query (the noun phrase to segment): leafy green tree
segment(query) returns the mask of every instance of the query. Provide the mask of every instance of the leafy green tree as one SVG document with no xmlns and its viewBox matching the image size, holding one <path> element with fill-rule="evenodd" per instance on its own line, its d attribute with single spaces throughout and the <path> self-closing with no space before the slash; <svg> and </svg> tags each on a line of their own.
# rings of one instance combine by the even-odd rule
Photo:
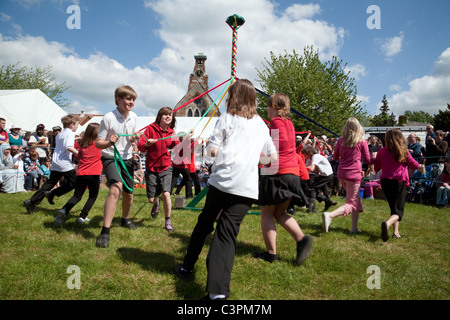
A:
<svg viewBox="0 0 450 320">
<path fill-rule="evenodd" d="M 440 109 L 438 114 L 435 114 L 433 119 L 431 122 L 436 130 L 450 131 L 450 104 L 447 103 L 447 110 L 445 111 L 441 110 Z"/>
<path fill-rule="evenodd" d="M 63 98 L 63 92 L 70 88 L 64 83 L 56 83 L 56 76 L 51 73 L 52 69 L 52 66 L 42 67 L 35 67 L 31 68 L 26 66 L 22 67 L 19 66 L 20 62 L 14 65 L 3 65 L 0 69 L 0 90 L 27 89 L 39 89 L 62 108 L 69 106 L 67 99 Z"/>
<path fill-rule="evenodd" d="M 270 51 L 270 59 L 265 59 L 262 70 L 257 71 L 262 90 L 267 94 L 283 93 L 289 96 L 292 108 L 336 134 L 340 135 L 343 126 L 349 117 L 355 117 L 362 121 L 366 119 L 367 115 L 365 109 L 357 98 L 357 89 L 349 71 L 345 71 L 346 64 L 334 57 L 330 61 L 321 62 L 318 51 L 314 51 L 312 47 L 305 47 L 303 55 L 296 54 L 295 49 L 292 54 L 286 52 L 282 55 L 277 56 Z M 311 130 L 315 135 L 328 134 L 329 132 L 296 114 L 291 114 L 291 118 L 297 131 L 304 131 Z M 258 112 L 261 116 L 267 119 L 267 97 L 259 93 L 258 97 L 259 101 Z"/>
<path fill-rule="evenodd" d="M 404 115 L 408 117 L 408 121 L 413 122 L 431 123 L 433 119 L 433 116 L 426 112 L 422 110 L 418 111 L 412 111 L 406 110 L 404 113 Z"/>
</svg>

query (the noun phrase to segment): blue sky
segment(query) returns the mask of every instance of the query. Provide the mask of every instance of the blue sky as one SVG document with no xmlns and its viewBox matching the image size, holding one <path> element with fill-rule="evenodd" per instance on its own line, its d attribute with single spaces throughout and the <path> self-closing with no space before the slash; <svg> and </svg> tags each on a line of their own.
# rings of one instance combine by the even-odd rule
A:
<svg viewBox="0 0 450 320">
<path fill-rule="evenodd" d="M 64 81 L 71 86 L 66 95 L 72 104 L 69 112 L 106 113 L 114 108 L 113 91 L 119 84 L 131 84 L 138 93 L 135 111 L 140 116 L 154 115 L 161 106 L 173 107 L 186 93 L 189 75 L 194 67 L 194 55 L 201 52 L 207 55 L 206 67 L 211 87 L 229 78 L 231 55 L 231 30 L 225 22 L 228 16 L 236 13 L 247 19 L 238 36 L 237 76 L 249 79 L 258 87 L 256 68 L 261 69 L 264 58 L 269 56 L 270 51 L 281 54 L 285 51 L 302 53 L 305 46 L 310 45 L 318 49 L 323 60 L 336 56 L 346 62 L 358 88 L 358 97 L 370 114 L 377 114 L 383 95 L 387 96 L 391 111 L 398 116 L 406 110 L 423 110 L 432 114 L 444 109 L 450 101 L 450 18 L 450 2 L 446 0 L 417 1 L 413 0 L 380 1 L 352 0 L 279 1 L 259 0 L 198 0 L 191 2 L 184 0 L 133 0 L 129 1 L 83 0 L 0 0 L 0 65 L 14 64 L 20 61 L 22 66 L 52 66 L 58 81 Z M 80 29 L 69 29 L 66 24 L 74 12 L 66 12 L 69 5 L 76 5 L 80 10 Z M 380 14 L 380 29 L 369 29 L 366 24 L 374 12 L 366 13 L 370 5 L 378 6 Z"/>
</svg>

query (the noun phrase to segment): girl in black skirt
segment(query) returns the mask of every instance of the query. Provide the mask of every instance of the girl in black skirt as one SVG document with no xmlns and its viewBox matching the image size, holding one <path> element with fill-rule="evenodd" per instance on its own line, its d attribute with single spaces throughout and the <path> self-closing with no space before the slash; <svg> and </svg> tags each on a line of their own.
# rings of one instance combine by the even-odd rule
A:
<svg viewBox="0 0 450 320">
<path fill-rule="evenodd" d="M 300 198 L 301 190 L 299 175 L 299 164 L 296 156 L 295 133 L 294 127 L 291 121 L 287 116 L 290 109 L 290 101 L 288 96 L 284 94 L 275 94 L 269 98 L 268 105 L 268 115 L 271 120 L 270 125 L 271 136 L 278 150 L 279 158 L 278 165 L 275 169 L 273 163 L 270 170 L 262 170 L 262 176 L 259 191 L 259 198 L 257 203 L 261 206 L 261 226 L 266 248 L 266 252 L 256 254 L 255 256 L 270 262 L 278 260 L 276 253 L 276 238 L 277 234 L 275 220 L 293 237 L 297 244 L 297 254 L 296 261 L 297 265 L 301 265 L 308 258 L 313 239 L 309 236 L 305 236 L 302 231 L 296 220 L 287 214 L 286 211 L 292 198 L 296 197 Z"/>
</svg>

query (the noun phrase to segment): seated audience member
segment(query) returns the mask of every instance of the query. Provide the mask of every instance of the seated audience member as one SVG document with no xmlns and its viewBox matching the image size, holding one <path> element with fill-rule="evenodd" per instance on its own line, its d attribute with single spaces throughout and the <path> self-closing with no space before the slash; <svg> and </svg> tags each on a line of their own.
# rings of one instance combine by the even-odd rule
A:
<svg viewBox="0 0 450 320">
<path fill-rule="evenodd" d="M 43 174 L 39 160 L 39 154 L 34 150 L 30 150 L 27 156 L 24 161 L 24 168 L 26 176 L 25 181 L 25 189 L 28 191 L 32 191 L 34 186 L 35 190 L 39 189 L 41 178 Z"/>
<path fill-rule="evenodd" d="M 381 170 L 377 173 L 375 172 L 373 163 L 369 165 L 367 170 L 365 174 L 364 180 L 362 185 L 364 189 L 364 198 L 370 199 L 374 199 L 374 196 L 373 189 L 381 187 L 380 179 L 382 171 Z"/>
</svg>

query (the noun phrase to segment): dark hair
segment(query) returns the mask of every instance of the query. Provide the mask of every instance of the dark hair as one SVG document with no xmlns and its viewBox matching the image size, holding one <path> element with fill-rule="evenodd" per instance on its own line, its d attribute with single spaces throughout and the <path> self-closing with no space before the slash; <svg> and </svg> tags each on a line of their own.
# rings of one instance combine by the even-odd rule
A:
<svg viewBox="0 0 450 320">
<path fill-rule="evenodd" d="M 86 131 L 84 133 L 80 142 L 80 147 L 85 148 L 92 144 L 96 139 L 97 137 L 100 125 L 97 123 L 90 123 L 86 129 Z"/>
<path fill-rule="evenodd" d="M 309 156 L 312 156 L 317 153 L 316 149 L 314 147 L 310 146 L 305 146 L 302 150 L 302 154 L 305 154 Z"/>
<path fill-rule="evenodd" d="M 168 107 L 162 107 L 158 112 L 155 122 L 155 123 L 160 124 L 161 119 L 163 115 L 172 115 L 172 121 L 169 126 L 172 130 L 175 127 L 176 123 L 176 119 L 172 109 Z"/>
</svg>

